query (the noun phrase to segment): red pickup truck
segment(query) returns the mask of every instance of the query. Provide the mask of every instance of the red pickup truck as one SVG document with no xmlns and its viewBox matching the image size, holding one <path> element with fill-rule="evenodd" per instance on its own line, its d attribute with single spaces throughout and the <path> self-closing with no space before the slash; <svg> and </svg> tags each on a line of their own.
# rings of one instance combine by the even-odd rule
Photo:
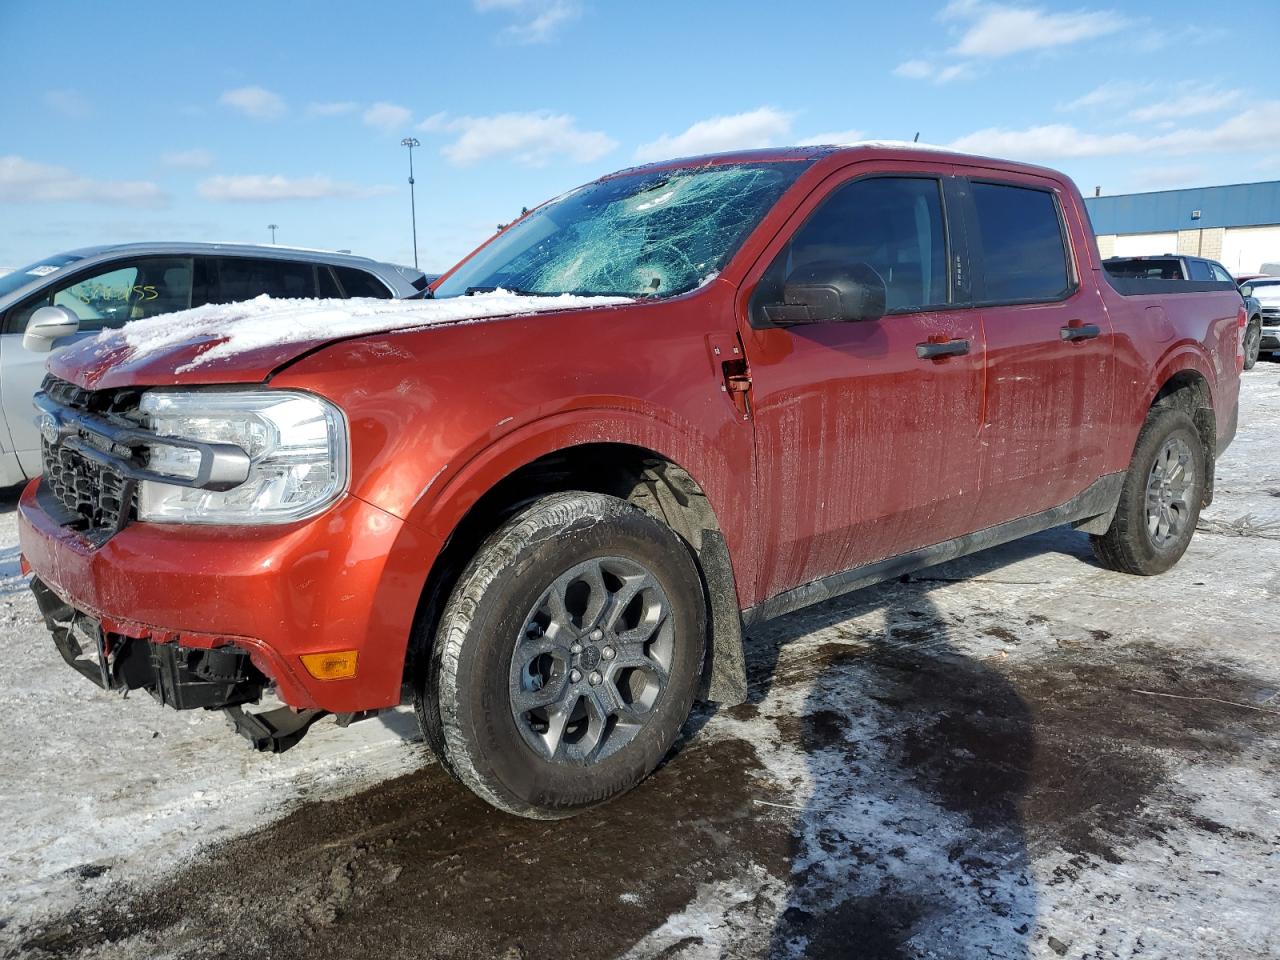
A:
<svg viewBox="0 0 1280 960">
<path fill-rule="evenodd" d="M 1233 284 L 1108 278 L 1077 190 L 1066 177 L 1047 169 L 898 144 L 751 151 L 655 164 L 607 176 L 543 205 L 491 239 L 434 285 L 434 299 L 414 304 L 258 300 L 135 323 L 55 356 L 37 400 L 46 470 L 21 496 L 21 549 L 54 641 L 70 665 L 107 689 L 146 689 L 174 708 L 222 708 L 260 749 L 285 749 L 326 711 L 343 724 L 412 699 L 430 744 L 456 778 L 502 810 L 531 817 L 565 817 L 619 794 L 643 779 L 669 750 L 697 697 L 732 703 L 746 698 L 743 627 L 884 579 L 1063 523 L 1088 531 L 1103 565 L 1132 574 L 1160 574 L 1180 558 L 1213 491 L 1214 463 L 1235 432 L 1244 314 Z"/>
</svg>

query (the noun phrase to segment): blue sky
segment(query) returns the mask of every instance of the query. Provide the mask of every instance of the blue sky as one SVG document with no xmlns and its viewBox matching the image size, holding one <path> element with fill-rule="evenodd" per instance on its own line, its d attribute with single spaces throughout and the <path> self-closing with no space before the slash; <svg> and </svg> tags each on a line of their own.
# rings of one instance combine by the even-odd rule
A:
<svg viewBox="0 0 1280 960">
<path fill-rule="evenodd" d="M 415 136 L 420 260 L 426 270 L 443 270 L 522 208 L 601 174 L 639 161 L 719 149 L 861 137 L 920 140 L 1048 164 L 1108 193 L 1280 178 L 1280 76 L 1262 66 L 1271 52 L 1254 25 L 1273 19 L 1274 3 L 1024 3 L 975 0 L 891 3 L 653 0 L 642 4 L 591 0 L 426 0 L 361 4 L 329 2 L 124 3 L 0 1 L 0 266 L 16 267 L 57 250 L 97 242 L 151 239 L 268 241 L 272 222 L 282 243 L 340 249 L 412 263 L 404 136 Z"/>
</svg>

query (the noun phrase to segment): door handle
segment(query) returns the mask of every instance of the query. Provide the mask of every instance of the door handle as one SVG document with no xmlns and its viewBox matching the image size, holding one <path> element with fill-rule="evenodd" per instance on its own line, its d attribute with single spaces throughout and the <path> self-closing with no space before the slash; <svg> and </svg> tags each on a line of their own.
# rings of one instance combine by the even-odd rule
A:
<svg viewBox="0 0 1280 960">
<path fill-rule="evenodd" d="M 949 356 L 964 355 L 968 353 L 970 348 L 970 342 L 965 339 L 954 339 L 940 342 L 927 341 L 916 345 L 916 354 L 919 359 L 931 359 L 940 360 Z"/>
<path fill-rule="evenodd" d="M 1095 324 L 1071 324 L 1060 328 L 1060 338 L 1065 341 L 1076 341 L 1097 338 L 1100 334 L 1100 327 Z"/>
</svg>

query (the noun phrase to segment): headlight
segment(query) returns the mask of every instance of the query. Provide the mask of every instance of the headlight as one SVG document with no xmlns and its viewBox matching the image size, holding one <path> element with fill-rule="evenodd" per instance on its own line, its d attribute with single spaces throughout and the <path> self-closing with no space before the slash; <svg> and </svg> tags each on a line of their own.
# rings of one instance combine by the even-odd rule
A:
<svg viewBox="0 0 1280 960">
<path fill-rule="evenodd" d="M 332 503 L 345 489 L 347 481 L 347 425 L 341 411 L 331 403 L 310 394 L 280 390 L 232 391 L 150 391 L 143 394 L 139 406 L 144 426 L 159 436 L 237 445 L 249 455 L 248 479 L 230 489 L 220 491 L 149 481 L 138 483 L 138 517 L 142 521 L 241 524 L 282 523 L 310 516 Z M 195 478 L 201 461 L 197 449 L 165 445 L 161 439 L 150 447 L 149 470 L 174 477 Z"/>
</svg>

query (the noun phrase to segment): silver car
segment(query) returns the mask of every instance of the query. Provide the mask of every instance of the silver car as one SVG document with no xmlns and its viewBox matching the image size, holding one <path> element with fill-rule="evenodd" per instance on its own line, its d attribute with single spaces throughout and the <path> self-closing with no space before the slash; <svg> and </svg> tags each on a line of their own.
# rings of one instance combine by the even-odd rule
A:
<svg viewBox="0 0 1280 960">
<path fill-rule="evenodd" d="M 16 484 L 41 472 L 40 439 L 34 420 L 32 397 L 41 384 L 48 352 L 132 320 L 210 303 L 237 302 L 264 294 L 284 298 L 412 298 L 424 296 L 428 278 L 415 269 L 348 255 L 275 246 L 220 244 L 135 243 L 84 248 L 55 255 L 0 277 L 0 487 Z"/>
</svg>

